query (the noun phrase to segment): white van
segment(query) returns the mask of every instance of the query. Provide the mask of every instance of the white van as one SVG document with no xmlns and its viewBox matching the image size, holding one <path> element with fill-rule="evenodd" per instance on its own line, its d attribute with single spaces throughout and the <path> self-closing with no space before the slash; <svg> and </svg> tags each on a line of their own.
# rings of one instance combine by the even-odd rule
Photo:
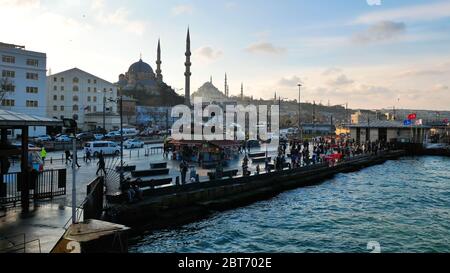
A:
<svg viewBox="0 0 450 273">
<path fill-rule="evenodd" d="M 107 141 L 92 141 L 94 142 L 89 142 L 85 143 L 84 150 L 85 153 L 89 150 L 91 154 L 92 155 L 96 157 L 100 154 L 101 151 L 105 155 L 116 155 L 116 156 L 120 154 L 120 146 L 113 142 Z"/>
<path fill-rule="evenodd" d="M 123 136 L 126 137 L 134 137 L 138 135 L 139 133 L 139 131 L 137 129 L 133 128 L 123 128 Z M 118 131 L 120 135 L 120 130 L 118 130 Z"/>
</svg>

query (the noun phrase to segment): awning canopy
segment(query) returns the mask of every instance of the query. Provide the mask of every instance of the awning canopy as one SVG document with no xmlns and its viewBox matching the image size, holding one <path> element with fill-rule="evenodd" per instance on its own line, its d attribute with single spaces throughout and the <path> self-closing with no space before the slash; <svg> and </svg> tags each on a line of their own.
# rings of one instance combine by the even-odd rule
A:
<svg viewBox="0 0 450 273">
<path fill-rule="evenodd" d="M 0 127 L 14 127 L 37 126 L 63 126 L 62 120 L 55 119 L 22 113 L 5 110 L 0 110 Z"/>
<path fill-rule="evenodd" d="M 352 128 L 383 128 L 400 129 L 421 128 L 425 129 L 429 129 L 430 127 L 429 126 L 421 125 L 415 125 L 414 123 L 411 125 L 404 125 L 404 123 L 403 122 L 395 121 L 377 120 L 373 120 L 373 121 L 366 122 L 368 121 L 357 123 L 359 124 L 352 124 L 347 127 Z"/>
</svg>

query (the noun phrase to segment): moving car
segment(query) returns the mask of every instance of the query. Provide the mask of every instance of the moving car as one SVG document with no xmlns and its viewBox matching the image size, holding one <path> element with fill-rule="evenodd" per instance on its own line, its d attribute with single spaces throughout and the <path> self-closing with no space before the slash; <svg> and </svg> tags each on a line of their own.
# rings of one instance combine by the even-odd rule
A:
<svg viewBox="0 0 450 273">
<path fill-rule="evenodd" d="M 135 148 L 143 148 L 144 146 L 144 142 L 140 140 L 136 139 L 130 139 L 124 142 L 124 148 L 130 149 Z"/>
<path fill-rule="evenodd" d="M 80 133 L 76 135 L 77 140 L 80 141 L 93 141 L 95 139 L 94 134 L 93 134 L 89 132 L 84 132 L 86 133 Z"/>
<path fill-rule="evenodd" d="M 109 141 L 93 141 L 85 143 L 84 147 L 84 151 L 85 153 L 89 150 L 91 154 L 95 156 L 96 158 L 102 151 L 104 155 L 119 155 L 120 153 L 120 145 L 119 147 L 116 143 Z"/>
</svg>

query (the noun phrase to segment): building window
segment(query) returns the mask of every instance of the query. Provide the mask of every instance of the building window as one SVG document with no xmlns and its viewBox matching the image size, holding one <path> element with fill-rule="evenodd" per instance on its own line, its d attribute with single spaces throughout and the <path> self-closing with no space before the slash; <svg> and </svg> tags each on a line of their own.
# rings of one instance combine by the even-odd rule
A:
<svg viewBox="0 0 450 273">
<path fill-rule="evenodd" d="M 57 109 L 58 109 L 56 105 L 53 106 L 53 111 L 57 111 Z"/>
<path fill-rule="evenodd" d="M 73 85 L 73 90 L 74 92 L 78 92 L 79 91 L 79 87 L 75 85 L 74 87 Z"/>
<path fill-rule="evenodd" d="M 36 73 L 26 73 L 26 79 L 34 80 L 38 80 L 38 74 Z"/>
<path fill-rule="evenodd" d="M 57 77 L 54 77 L 53 80 L 55 82 L 57 82 Z"/>
<path fill-rule="evenodd" d="M 108 90 L 105 88 L 102 90 L 105 92 Z"/>
<path fill-rule="evenodd" d="M 97 88 L 95 86 L 94 88 L 94 92 L 97 92 Z"/>
<path fill-rule="evenodd" d="M 7 85 L 2 85 L 2 91 L 9 92 L 14 92 L 15 90 L 15 86 L 11 84 L 5 84 Z"/>
<path fill-rule="evenodd" d="M 76 112 L 80 109 L 79 108 L 78 105 L 73 105 L 73 111 Z"/>
<path fill-rule="evenodd" d="M 4 99 L 3 101 L 2 99 L 1 105 L 4 106 L 9 106 L 7 107 L 15 106 L 15 100 L 8 99 Z"/>
<path fill-rule="evenodd" d="M 26 103 L 26 107 L 38 107 L 38 101 L 27 100 Z"/>
<path fill-rule="evenodd" d="M 62 76 L 61 78 L 61 82 L 64 82 L 64 78 Z"/>
<path fill-rule="evenodd" d="M 79 99 L 78 96 L 73 96 L 73 100 L 74 102 L 78 102 Z"/>
<path fill-rule="evenodd" d="M 61 88 L 61 91 L 64 91 L 64 86 L 61 86 L 60 90 Z"/>
<path fill-rule="evenodd" d="M 97 84 L 97 80 L 95 78 L 93 81 L 94 84 Z"/>
<path fill-rule="evenodd" d="M 60 111 L 64 111 L 64 106 L 60 106 Z"/>
<path fill-rule="evenodd" d="M 3 70 L 2 73 L 2 77 L 5 78 L 15 78 L 15 71 L 5 70 Z"/>
<path fill-rule="evenodd" d="M 91 101 L 91 97 L 89 95 L 87 98 L 88 103 L 89 102 Z"/>
<path fill-rule="evenodd" d="M 38 92 L 38 88 L 36 87 L 26 87 L 26 93 L 30 93 L 37 94 Z"/>
<path fill-rule="evenodd" d="M 90 86 L 89 88 L 88 86 L 88 92 L 92 91 L 91 90 Z"/>
<path fill-rule="evenodd" d="M 97 107 L 95 106 L 93 106 L 94 113 L 95 112 L 97 111 Z"/>
<path fill-rule="evenodd" d="M 57 86 L 54 86 L 53 89 L 55 91 L 57 91 Z"/>
<path fill-rule="evenodd" d="M 63 101 L 64 101 L 64 95 L 61 95 L 60 100 Z"/>
<path fill-rule="evenodd" d="M 33 66 L 38 67 L 39 61 L 36 59 L 27 59 L 27 65 L 29 66 Z"/>
<path fill-rule="evenodd" d="M 95 102 L 97 101 L 97 97 L 95 95 L 93 98 L 94 103 Z"/>
<path fill-rule="evenodd" d="M 53 98 L 54 101 L 57 101 L 57 95 L 54 95 Z"/>
<path fill-rule="evenodd" d="M 73 79 L 73 83 L 79 83 L 79 79 L 76 77 L 74 78 Z"/>
<path fill-rule="evenodd" d="M 2 55 L 2 62 L 9 63 L 15 63 L 15 58 L 14 56 Z"/>
<path fill-rule="evenodd" d="M 89 85 L 91 83 L 91 79 L 89 79 L 87 81 Z"/>
</svg>

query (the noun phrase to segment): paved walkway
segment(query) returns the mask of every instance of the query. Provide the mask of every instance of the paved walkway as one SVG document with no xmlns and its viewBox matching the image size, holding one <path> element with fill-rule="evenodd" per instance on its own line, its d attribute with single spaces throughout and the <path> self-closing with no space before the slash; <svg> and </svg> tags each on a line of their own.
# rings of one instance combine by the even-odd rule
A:
<svg viewBox="0 0 450 273">
<path fill-rule="evenodd" d="M 49 253 L 64 233 L 64 226 L 71 216 L 71 208 L 55 204 L 41 204 L 30 208 L 30 212 L 26 215 L 22 215 L 20 207 L 9 210 L 5 217 L 0 218 L 0 254 L 4 248 L 15 246 L 14 249 L 16 253 L 24 252 L 29 253 Z M 39 251 L 39 242 L 40 242 L 41 251 Z M 39 241 L 34 241 L 39 239 Z"/>
</svg>

